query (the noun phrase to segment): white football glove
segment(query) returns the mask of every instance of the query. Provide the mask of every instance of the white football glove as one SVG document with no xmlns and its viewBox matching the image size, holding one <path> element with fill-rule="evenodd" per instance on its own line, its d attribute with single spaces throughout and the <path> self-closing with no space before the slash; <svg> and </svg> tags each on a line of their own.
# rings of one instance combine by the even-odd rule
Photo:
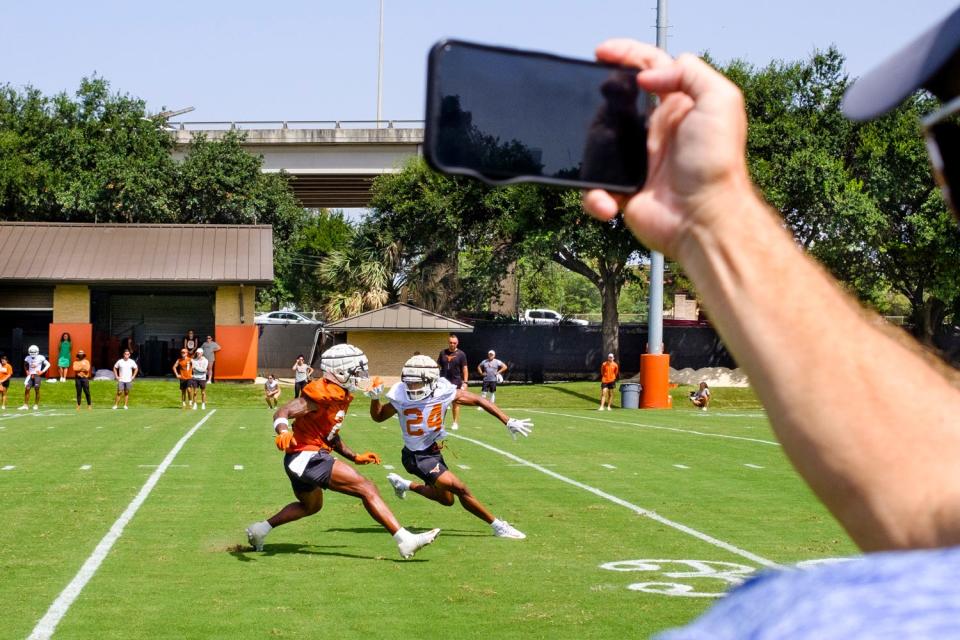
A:
<svg viewBox="0 0 960 640">
<path fill-rule="evenodd" d="M 506 424 L 506 428 L 515 441 L 518 434 L 528 437 L 532 430 L 533 425 L 530 419 L 518 419 L 510 418 Z"/>
<path fill-rule="evenodd" d="M 384 384 L 381 378 L 377 376 L 370 381 L 370 386 L 362 393 L 367 397 L 374 399 L 380 399 L 384 391 Z"/>
</svg>

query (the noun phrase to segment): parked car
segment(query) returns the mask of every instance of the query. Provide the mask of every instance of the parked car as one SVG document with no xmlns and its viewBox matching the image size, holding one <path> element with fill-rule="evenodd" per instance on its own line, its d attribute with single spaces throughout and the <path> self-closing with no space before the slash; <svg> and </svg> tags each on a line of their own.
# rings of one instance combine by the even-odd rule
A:
<svg viewBox="0 0 960 640">
<path fill-rule="evenodd" d="M 520 318 L 521 324 L 550 325 L 558 325 L 563 324 L 585 326 L 589 324 L 586 320 L 571 318 L 551 309 L 527 309 Z"/>
<path fill-rule="evenodd" d="M 255 316 L 254 320 L 256 324 L 322 324 L 322 323 L 309 317 L 301 312 L 291 311 L 273 311 Z"/>
</svg>

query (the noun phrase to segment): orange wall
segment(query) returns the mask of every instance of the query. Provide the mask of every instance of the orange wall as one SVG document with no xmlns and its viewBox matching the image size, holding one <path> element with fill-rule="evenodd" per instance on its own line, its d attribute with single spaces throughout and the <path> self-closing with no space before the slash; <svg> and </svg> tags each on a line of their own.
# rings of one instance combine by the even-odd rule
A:
<svg viewBox="0 0 960 640">
<path fill-rule="evenodd" d="M 217 380 L 231 379 L 236 380 L 252 380 L 256 378 L 257 374 L 258 340 L 258 330 L 255 324 L 248 325 L 216 325 L 214 340 L 221 346 L 221 350 L 217 352 L 214 374 Z"/>
<path fill-rule="evenodd" d="M 60 338 L 63 332 L 71 333 L 71 366 L 78 350 L 83 349 L 89 357 L 92 352 L 92 323 L 50 323 L 49 328 L 49 347 L 50 353 L 46 355 L 52 364 L 46 375 L 50 378 L 59 376 L 59 372 L 57 362 L 59 354 Z M 105 363 L 90 362 L 94 368 L 107 368 Z M 72 368 L 68 373 L 68 377 L 73 377 Z"/>
</svg>

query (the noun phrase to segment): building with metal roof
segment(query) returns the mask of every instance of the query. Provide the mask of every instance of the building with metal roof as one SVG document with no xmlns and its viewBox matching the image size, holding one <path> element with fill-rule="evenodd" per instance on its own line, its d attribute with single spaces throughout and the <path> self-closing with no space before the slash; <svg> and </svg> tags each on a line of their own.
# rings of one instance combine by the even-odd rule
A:
<svg viewBox="0 0 960 640">
<path fill-rule="evenodd" d="M 9 353 L 16 367 L 28 344 L 36 344 L 55 362 L 61 333 L 71 333 L 74 354 L 79 347 L 88 352 L 96 368 L 111 368 L 123 341 L 131 340 L 146 374 L 165 374 L 171 367 L 170 351 L 177 350 L 188 328 L 202 338 L 212 334 L 223 350 L 217 354 L 217 378 L 255 378 L 257 331 L 253 320 L 256 287 L 273 284 L 273 252 L 271 227 L 263 225 L 187 225 L 35 223 L 0 222 L 0 350 Z"/>
<path fill-rule="evenodd" d="M 459 334 L 472 333 L 472 325 L 405 303 L 396 303 L 379 309 L 366 312 L 326 325 L 325 331 L 346 333 L 345 340 L 363 350 L 368 357 L 371 371 L 380 376 L 396 376 L 407 359 L 416 353 L 421 353 L 435 358 L 447 345 L 447 336 L 452 333 Z"/>
</svg>

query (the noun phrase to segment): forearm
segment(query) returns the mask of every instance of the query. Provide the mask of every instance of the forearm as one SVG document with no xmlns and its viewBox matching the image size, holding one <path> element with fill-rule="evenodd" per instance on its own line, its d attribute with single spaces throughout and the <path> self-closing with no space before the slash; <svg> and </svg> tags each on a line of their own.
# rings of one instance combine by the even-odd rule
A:
<svg viewBox="0 0 960 640">
<path fill-rule="evenodd" d="M 357 454 L 348 447 L 339 436 L 338 436 L 332 444 L 333 450 L 345 458 L 353 462 L 356 462 Z"/>
<path fill-rule="evenodd" d="M 740 200 L 715 204 L 718 214 L 711 232 L 691 230 L 679 253 L 683 265 L 696 284 L 714 324 L 746 373 L 768 412 L 777 436 L 794 465 L 861 547 L 868 549 L 945 545 L 960 543 L 960 486 L 955 469 L 960 456 L 960 434 L 955 426 L 960 407 L 960 394 L 920 355 L 882 329 L 879 318 L 865 313 L 817 264 L 802 254 L 774 216 L 751 194 L 741 193 Z M 897 387 L 891 388 L 874 383 L 878 368 L 897 372 Z"/>
</svg>

